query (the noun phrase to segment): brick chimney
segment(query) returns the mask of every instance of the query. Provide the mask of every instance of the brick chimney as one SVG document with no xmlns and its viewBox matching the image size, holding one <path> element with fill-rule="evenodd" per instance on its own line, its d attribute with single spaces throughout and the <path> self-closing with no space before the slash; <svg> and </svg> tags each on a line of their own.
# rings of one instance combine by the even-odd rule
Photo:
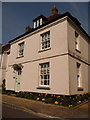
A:
<svg viewBox="0 0 90 120">
<path fill-rule="evenodd" d="M 54 15 L 58 14 L 58 9 L 56 8 L 56 4 L 54 4 L 54 6 L 51 11 L 52 11 L 52 15 Z"/>
<path fill-rule="evenodd" d="M 25 29 L 27 33 L 28 32 L 31 31 L 31 27 L 29 26 L 28 25 Z"/>
</svg>

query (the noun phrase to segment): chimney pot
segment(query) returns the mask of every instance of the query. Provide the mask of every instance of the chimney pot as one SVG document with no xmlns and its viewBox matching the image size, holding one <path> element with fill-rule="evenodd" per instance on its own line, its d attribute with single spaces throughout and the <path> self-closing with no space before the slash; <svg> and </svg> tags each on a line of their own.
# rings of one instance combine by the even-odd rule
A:
<svg viewBox="0 0 90 120">
<path fill-rule="evenodd" d="M 56 4 L 54 4 L 54 7 L 52 9 L 52 15 L 54 15 L 58 14 L 58 9 L 56 8 Z"/>
<path fill-rule="evenodd" d="M 30 28 L 32 27 L 28 26 L 25 28 L 26 32 L 28 32 L 32 29 Z"/>
</svg>

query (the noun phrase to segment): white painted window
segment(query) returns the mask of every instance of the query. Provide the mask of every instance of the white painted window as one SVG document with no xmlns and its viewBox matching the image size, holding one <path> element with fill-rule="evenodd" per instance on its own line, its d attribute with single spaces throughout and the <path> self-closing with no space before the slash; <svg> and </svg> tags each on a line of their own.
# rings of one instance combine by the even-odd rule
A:
<svg viewBox="0 0 90 120">
<path fill-rule="evenodd" d="M 19 44 L 18 45 L 18 57 L 20 57 L 24 55 L 24 42 L 23 42 Z"/>
<path fill-rule="evenodd" d="M 40 20 L 40 25 L 42 25 L 42 17 Z"/>
<path fill-rule="evenodd" d="M 79 35 L 75 30 L 75 40 L 76 50 L 80 51 L 80 44 Z"/>
<path fill-rule="evenodd" d="M 81 87 L 81 64 L 80 63 L 76 63 L 77 69 L 77 87 Z"/>
<path fill-rule="evenodd" d="M 51 31 L 47 32 L 41 35 L 41 50 L 45 49 L 50 48 L 50 32 Z"/>
<path fill-rule="evenodd" d="M 36 28 L 36 20 L 34 23 L 34 28 Z"/>
<path fill-rule="evenodd" d="M 37 20 L 37 28 L 39 25 L 39 20 Z"/>
<path fill-rule="evenodd" d="M 40 86 L 49 86 L 50 84 L 50 63 L 48 61 L 47 63 L 43 63 L 39 65 L 40 67 Z"/>
</svg>

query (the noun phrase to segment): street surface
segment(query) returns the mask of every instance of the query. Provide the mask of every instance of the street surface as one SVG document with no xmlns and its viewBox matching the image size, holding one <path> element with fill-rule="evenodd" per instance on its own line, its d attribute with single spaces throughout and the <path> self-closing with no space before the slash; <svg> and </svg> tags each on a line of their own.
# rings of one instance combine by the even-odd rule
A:
<svg viewBox="0 0 90 120">
<path fill-rule="evenodd" d="M 45 104 L 41 102 L 37 101 L 30 100 L 16 97 L 12 96 L 4 95 L 2 95 L 2 99 L 4 104 L 3 105 L 3 117 L 6 118 L 8 117 L 13 118 L 17 118 L 17 117 L 22 119 L 23 118 L 29 118 L 30 120 L 34 118 L 41 120 L 39 119 L 42 118 L 47 118 L 51 119 L 50 118 L 54 119 L 58 117 L 60 119 L 58 120 L 62 119 L 60 120 L 65 120 L 65 117 L 67 120 L 67 118 L 71 120 L 71 118 L 74 119 L 79 120 L 75 118 L 84 119 L 84 118 L 86 119 L 90 118 L 89 115 L 90 115 L 89 113 L 90 107 L 89 108 L 90 104 L 90 102 L 89 101 L 81 104 L 82 105 L 79 105 L 74 108 L 67 108 L 63 106 L 49 104 Z M 24 107 L 25 112 L 22 110 Z M 16 109 L 18 107 L 21 109 Z M 7 105 L 9 106 L 6 106 Z M 35 114 L 32 114 L 33 113 Z"/>
<path fill-rule="evenodd" d="M 0 104 L 0 109 L 2 107 L 2 118 L 40 118 L 40 116 L 36 114 L 36 115 L 32 113 L 29 113 L 25 111 L 21 110 L 17 108 L 15 108 L 9 105 L 3 104 L 2 105 L 2 106 Z"/>
</svg>

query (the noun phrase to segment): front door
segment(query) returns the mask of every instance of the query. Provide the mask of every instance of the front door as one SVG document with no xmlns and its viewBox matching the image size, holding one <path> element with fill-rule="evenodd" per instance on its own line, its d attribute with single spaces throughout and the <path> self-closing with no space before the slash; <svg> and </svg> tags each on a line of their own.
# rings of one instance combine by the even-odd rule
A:
<svg viewBox="0 0 90 120">
<path fill-rule="evenodd" d="M 21 71 L 16 71 L 16 75 L 15 79 L 16 77 L 15 84 L 15 92 L 19 92 L 20 90 L 20 81 L 21 75 Z"/>
</svg>

